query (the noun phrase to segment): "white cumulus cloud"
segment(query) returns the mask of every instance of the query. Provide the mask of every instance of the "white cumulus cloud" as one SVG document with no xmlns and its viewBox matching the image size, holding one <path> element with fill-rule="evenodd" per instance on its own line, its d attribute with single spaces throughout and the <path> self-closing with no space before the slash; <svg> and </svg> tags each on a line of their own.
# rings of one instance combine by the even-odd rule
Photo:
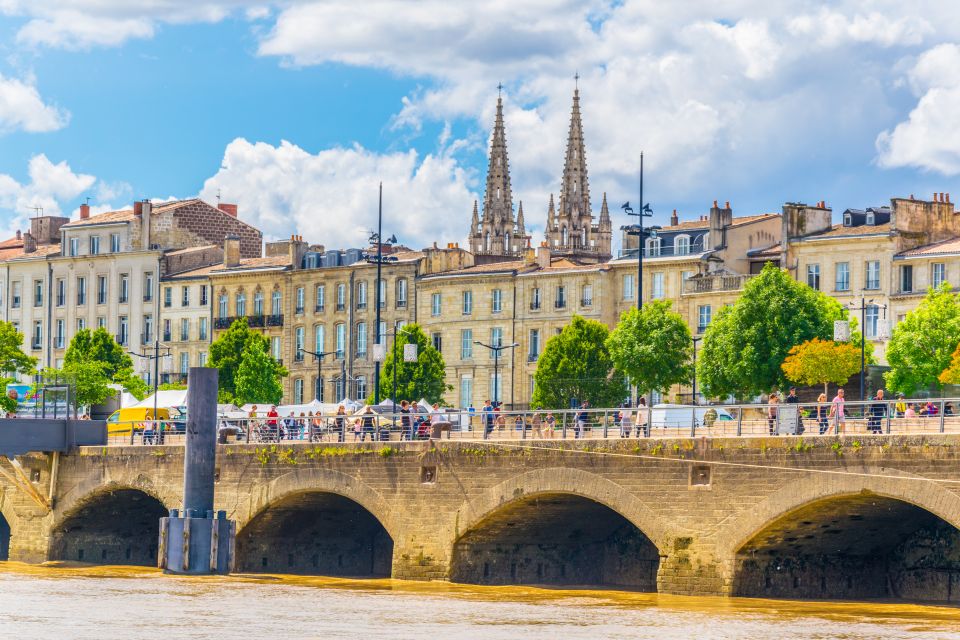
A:
<svg viewBox="0 0 960 640">
<path fill-rule="evenodd" d="M 5 77 L 0 73 L 0 133 L 18 130 L 30 132 L 47 132 L 59 129 L 66 125 L 70 116 L 65 110 L 45 102 L 32 82 L 14 78 Z"/>
<path fill-rule="evenodd" d="M 37 208 L 42 208 L 45 215 L 63 215 L 63 204 L 84 195 L 97 183 L 96 176 L 76 172 L 64 161 L 54 163 L 45 154 L 37 154 L 30 159 L 27 172 L 29 181 L 22 183 L 7 174 L 0 174 L 0 210 L 6 210 L 10 212 L 2 221 L 9 231 L 26 228 L 27 221 Z"/>
</svg>

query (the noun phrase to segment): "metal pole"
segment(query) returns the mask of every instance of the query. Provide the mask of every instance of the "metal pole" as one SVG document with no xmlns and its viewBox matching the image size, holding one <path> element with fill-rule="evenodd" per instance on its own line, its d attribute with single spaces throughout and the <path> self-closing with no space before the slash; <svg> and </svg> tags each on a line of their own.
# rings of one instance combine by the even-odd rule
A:
<svg viewBox="0 0 960 640">
<path fill-rule="evenodd" d="M 864 297 L 861 300 L 861 361 L 860 384 L 860 400 L 865 402 L 865 348 L 866 332 L 865 317 L 866 303 Z"/>
<path fill-rule="evenodd" d="M 159 368 L 159 335 L 155 341 L 154 366 L 154 405 L 153 409 L 154 431 L 157 436 L 158 444 L 163 444 L 160 440 L 160 425 L 158 421 L 158 396 Z"/>
<path fill-rule="evenodd" d="M 377 263 L 376 292 L 376 306 L 375 319 L 376 345 L 381 345 L 381 333 L 380 329 L 381 315 L 381 284 L 382 262 L 382 181 L 379 188 L 378 220 L 377 243 Z M 379 404 L 380 362 L 375 362 L 374 391 L 374 404 Z"/>
<path fill-rule="evenodd" d="M 184 511 L 190 517 L 204 517 L 208 511 L 212 511 L 214 503 L 214 479 L 217 431 L 217 399 L 218 373 L 217 369 L 208 367 L 196 367 L 191 370 L 187 394 L 188 413 L 187 417 L 184 468 Z"/>
<path fill-rule="evenodd" d="M 498 370 L 499 348 L 495 345 L 493 349 L 494 357 L 494 382 L 493 395 L 494 407 L 498 407 Z"/>
<path fill-rule="evenodd" d="M 697 397 L 697 374 L 696 370 L 697 356 L 697 344 L 700 338 L 696 337 L 692 337 L 693 347 L 693 370 L 692 393 L 692 404 L 696 405 L 698 404 Z"/>
<path fill-rule="evenodd" d="M 392 396 L 393 404 L 394 425 L 396 425 L 397 419 L 397 406 L 398 384 L 397 341 L 398 336 L 396 330 L 394 330 L 394 338 L 393 353 L 394 357 L 393 366 L 393 398 Z"/>
<path fill-rule="evenodd" d="M 643 245 L 644 241 L 643 227 L 644 207 L 643 187 L 644 175 L 644 155 L 641 151 L 640 165 L 640 192 L 639 215 L 638 256 L 638 272 L 637 309 L 641 311 L 643 302 L 643 253 L 644 249 Z"/>
</svg>

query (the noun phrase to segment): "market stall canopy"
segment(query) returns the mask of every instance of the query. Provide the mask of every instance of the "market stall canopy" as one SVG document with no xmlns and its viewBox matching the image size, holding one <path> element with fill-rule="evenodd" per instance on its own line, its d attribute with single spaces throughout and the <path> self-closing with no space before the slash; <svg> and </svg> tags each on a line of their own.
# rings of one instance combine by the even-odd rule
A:
<svg viewBox="0 0 960 640">
<path fill-rule="evenodd" d="M 156 406 L 159 408 L 167 408 L 186 407 L 187 390 L 161 390 L 156 393 L 157 399 Z M 154 408 L 154 395 L 150 395 L 143 400 L 134 405 L 135 408 Z"/>
</svg>

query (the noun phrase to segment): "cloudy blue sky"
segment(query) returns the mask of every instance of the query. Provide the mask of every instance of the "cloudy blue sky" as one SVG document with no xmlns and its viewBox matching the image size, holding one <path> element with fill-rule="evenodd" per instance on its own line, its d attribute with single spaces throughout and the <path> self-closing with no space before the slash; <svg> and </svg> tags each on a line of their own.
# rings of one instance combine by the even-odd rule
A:
<svg viewBox="0 0 960 640">
<path fill-rule="evenodd" d="M 329 246 L 360 244 L 376 216 L 376 182 L 384 181 L 386 227 L 409 245 L 462 240 L 485 174 L 485 152 L 498 86 L 502 81 L 514 192 L 537 239 L 542 230 L 549 193 L 558 188 L 575 71 L 579 73 L 591 185 L 596 208 L 604 190 L 613 202 L 636 199 L 639 151 L 646 151 L 648 197 L 661 222 L 675 207 L 683 218 L 705 213 L 713 199 L 729 200 L 738 216 L 778 210 L 783 201 L 827 201 L 836 210 L 885 203 L 890 197 L 960 191 L 960 11 L 953 0 L 865 0 L 824 3 L 801 0 L 654 1 L 490 0 L 484 2 L 349 0 L 263 2 L 239 0 L 0 0 L 0 230 L 20 228 L 35 207 L 72 216 L 87 196 L 98 211 L 127 206 L 134 199 L 197 196 L 239 203 L 241 215 L 274 237 L 296 232 Z"/>
</svg>

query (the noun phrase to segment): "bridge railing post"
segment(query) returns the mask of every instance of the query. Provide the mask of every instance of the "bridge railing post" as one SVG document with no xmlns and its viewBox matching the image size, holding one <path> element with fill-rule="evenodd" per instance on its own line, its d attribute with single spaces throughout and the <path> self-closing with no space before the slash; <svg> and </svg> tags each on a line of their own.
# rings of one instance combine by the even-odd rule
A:
<svg viewBox="0 0 960 640">
<path fill-rule="evenodd" d="M 605 408 L 603 416 L 603 438 L 607 440 L 608 434 L 608 412 Z"/>
<path fill-rule="evenodd" d="M 945 408 L 946 402 L 942 397 L 940 401 L 939 413 L 939 417 L 940 421 L 939 426 L 939 431 L 944 434 L 945 430 Z"/>
<path fill-rule="evenodd" d="M 561 412 L 562 425 L 562 429 L 561 433 L 562 437 L 561 439 L 567 439 L 567 411 L 565 410 Z"/>
<path fill-rule="evenodd" d="M 737 423 L 736 432 L 738 437 L 742 436 L 742 423 L 744 410 L 744 406 L 740 406 L 737 410 Z"/>
<path fill-rule="evenodd" d="M 696 406 L 691 408 L 691 416 L 692 414 L 691 420 L 690 437 L 692 438 L 696 437 Z"/>
<path fill-rule="evenodd" d="M 896 404 L 888 402 L 886 404 L 886 434 L 890 435 L 892 428 L 892 416 L 896 410 Z"/>
</svg>

